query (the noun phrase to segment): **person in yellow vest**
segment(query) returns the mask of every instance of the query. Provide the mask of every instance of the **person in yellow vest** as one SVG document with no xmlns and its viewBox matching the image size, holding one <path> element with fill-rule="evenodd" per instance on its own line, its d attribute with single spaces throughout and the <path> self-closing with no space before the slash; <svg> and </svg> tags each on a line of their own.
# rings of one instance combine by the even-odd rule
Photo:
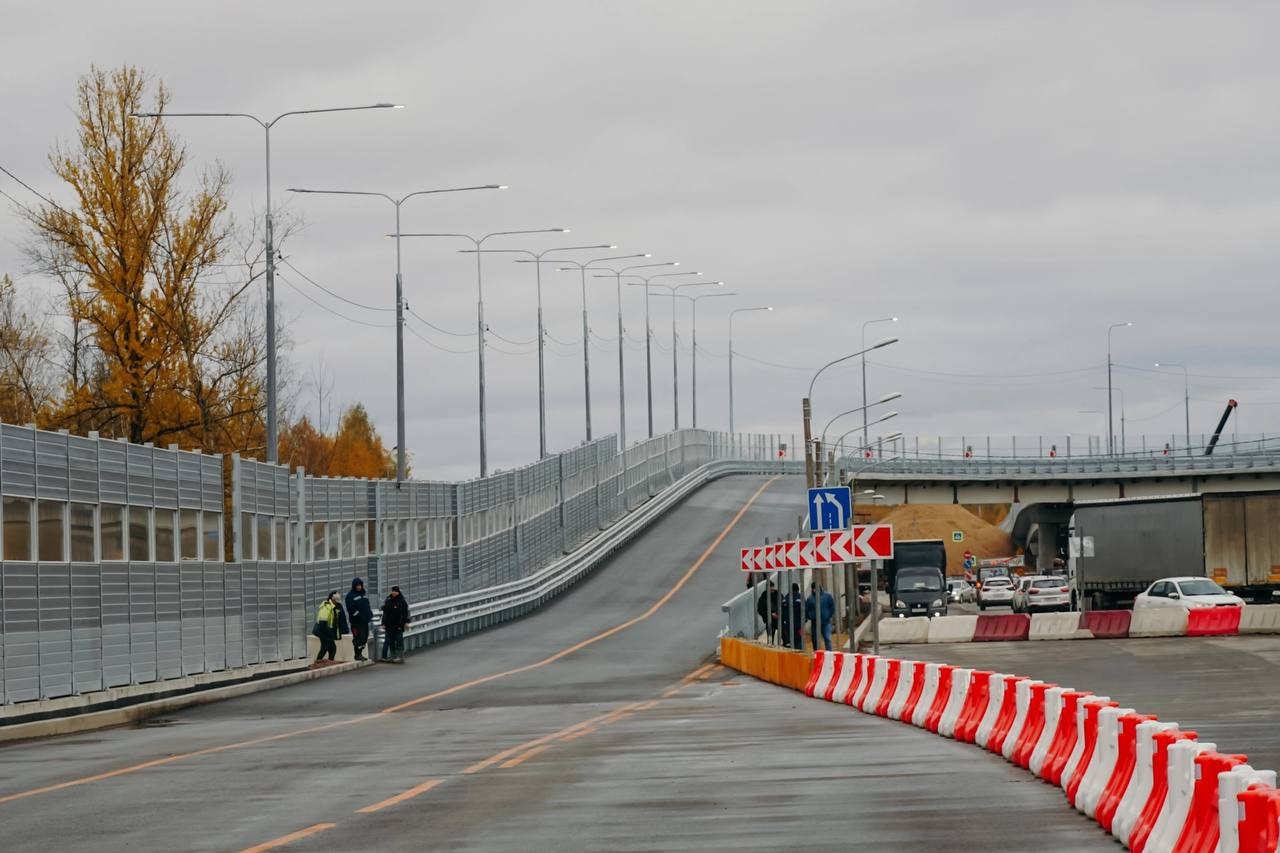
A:
<svg viewBox="0 0 1280 853">
<path fill-rule="evenodd" d="M 338 592 L 334 589 L 319 607 L 313 633 L 320 641 L 320 650 L 312 666 L 319 666 L 327 653 L 330 663 L 335 659 L 337 640 L 341 638 L 341 612 Z"/>
</svg>

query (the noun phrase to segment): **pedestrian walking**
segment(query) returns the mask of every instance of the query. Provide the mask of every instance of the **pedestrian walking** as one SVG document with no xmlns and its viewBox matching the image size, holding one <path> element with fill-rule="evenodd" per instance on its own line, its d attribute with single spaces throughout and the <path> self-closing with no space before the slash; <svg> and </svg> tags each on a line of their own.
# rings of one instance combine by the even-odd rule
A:
<svg viewBox="0 0 1280 853">
<path fill-rule="evenodd" d="M 354 657 L 355 661 L 365 661 L 364 651 L 369 639 L 369 633 L 373 617 L 372 608 L 367 596 L 362 578 L 356 576 L 352 581 L 351 588 L 345 598 L 345 609 L 350 621 Z"/>
<path fill-rule="evenodd" d="M 346 620 L 340 617 L 342 611 L 339 601 L 339 592 L 335 590 L 330 592 L 328 596 L 321 604 L 317 613 L 316 623 L 312 633 L 320 640 L 320 650 L 312 666 L 319 666 L 327 653 L 329 662 L 333 662 L 336 655 L 336 642 L 342 635 L 342 625 Z"/>
<path fill-rule="evenodd" d="M 811 583 L 811 594 L 805 602 L 805 618 L 812 623 L 811 632 L 813 650 L 818 650 L 818 643 L 819 623 L 821 623 L 821 632 L 825 649 L 830 652 L 832 648 L 831 630 L 835 609 L 835 602 L 831 593 L 822 589 L 818 598 L 820 602 L 820 609 L 815 609 L 815 595 L 819 590 L 816 583 Z"/>
<path fill-rule="evenodd" d="M 784 640 L 784 644 L 791 648 L 799 650 L 803 648 L 803 635 L 804 603 L 799 583 L 792 583 L 790 592 L 784 599 L 782 611 L 782 632 Z"/>
<path fill-rule="evenodd" d="M 398 586 L 393 586 L 390 593 L 382 605 L 382 624 L 384 632 L 384 640 L 381 656 L 381 661 L 388 661 L 392 655 L 398 663 L 403 663 L 403 634 L 409 622 L 410 616 L 409 605 Z"/>
<path fill-rule="evenodd" d="M 769 581 L 764 592 L 757 601 L 757 612 L 765 626 L 766 643 L 777 643 L 780 626 L 780 594 L 773 581 Z"/>
</svg>

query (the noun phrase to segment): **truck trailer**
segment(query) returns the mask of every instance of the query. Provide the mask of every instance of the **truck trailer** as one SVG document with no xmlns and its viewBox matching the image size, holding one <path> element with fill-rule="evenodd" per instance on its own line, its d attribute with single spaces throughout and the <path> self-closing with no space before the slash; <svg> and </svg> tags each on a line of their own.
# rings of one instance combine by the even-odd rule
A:
<svg viewBox="0 0 1280 853">
<path fill-rule="evenodd" d="M 1280 491 L 1225 494 L 1203 494 L 1076 503 L 1070 526 L 1070 536 L 1092 538 L 1092 555 L 1080 555 L 1081 548 L 1073 546 L 1069 563 L 1073 600 L 1078 606 L 1086 601 L 1093 610 L 1132 605 L 1133 598 L 1159 578 L 1175 576 L 1206 576 L 1248 601 L 1270 603 L 1280 586 Z"/>
</svg>

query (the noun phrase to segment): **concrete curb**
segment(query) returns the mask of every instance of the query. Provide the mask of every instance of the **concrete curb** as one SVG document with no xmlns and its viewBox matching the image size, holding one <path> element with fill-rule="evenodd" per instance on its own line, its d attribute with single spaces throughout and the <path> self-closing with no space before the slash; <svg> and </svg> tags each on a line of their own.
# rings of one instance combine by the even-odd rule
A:
<svg viewBox="0 0 1280 853">
<path fill-rule="evenodd" d="M 374 665 L 372 660 L 360 662 L 347 662 L 312 670 L 308 669 L 212 689 L 198 691 L 113 709 L 0 726 L 0 743 L 80 733 L 119 726 L 149 718 L 156 715 L 327 677 Z"/>
</svg>

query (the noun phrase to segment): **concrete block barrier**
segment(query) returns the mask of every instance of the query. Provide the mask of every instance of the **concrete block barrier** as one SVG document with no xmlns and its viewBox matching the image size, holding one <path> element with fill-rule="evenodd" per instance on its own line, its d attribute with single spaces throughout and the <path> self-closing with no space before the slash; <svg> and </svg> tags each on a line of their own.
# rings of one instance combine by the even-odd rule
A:
<svg viewBox="0 0 1280 853">
<path fill-rule="evenodd" d="M 902 618 L 885 618 L 880 620 L 879 625 L 880 643 L 885 644 L 899 644 L 924 643 L 928 641 L 931 619 L 925 616 Z"/>
<path fill-rule="evenodd" d="M 1280 840 L 1280 798 L 1275 772 L 1251 768 L 1245 756 L 1219 752 L 1215 744 L 1198 741 L 1196 733 L 1121 706 L 1110 699 L 1020 676 L 870 655 L 818 653 L 812 656 L 730 638 L 722 638 L 721 661 L 741 671 L 785 680 L 791 687 L 834 702 L 852 702 L 867 713 L 899 719 L 960 741 L 974 740 L 1063 790 L 1069 802 L 1129 848 L 1154 853 L 1193 851 L 1200 853 L 1276 853 Z M 1157 625 L 1138 624 L 1138 630 L 1167 630 L 1168 619 Z"/>
<path fill-rule="evenodd" d="M 1240 634 L 1280 634 L 1280 603 L 1271 605 L 1245 605 L 1242 609 L 1239 628 Z"/>
<path fill-rule="evenodd" d="M 1146 637 L 1185 636 L 1186 632 L 1188 611 L 1180 607 L 1171 607 L 1167 608 L 1148 608 L 1133 610 L 1129 633 L 1129 637 Z"/>
<path fill-rule="evenodd" d="M 1026 614 L 980 614 L 977 618 L 973 637 L 973 641 L 998 641 L 1025 640 L 1029 637 L 1030 623 L 1030 616 Z"/>
<path fill-rule="evenodd" d="M 1242 607 L 1214 607 L 1188 610 L 1187 636 L 1213 636 L 1238 635 Z"/>
<path fill-rule="evenodd" d="M 1127 610 L 1113 610 L 1111 611 L 1087 611 L 1079 614 L 1079 628 L 1087 630 L 1091 633 L 1092 637 L 1098 639 L 1113 639 L 1128 638 L 1133 611 Z"/>
<path fill-rule="evenodd" d="M 335 660 L 339 662 L 349 662 L 355 660 L 354 649 L 351 636 L 346 636 L 336 641 Z M 312 635 L 308 635 L 307 640 L 308 657 L 314 661 L 320 650 L 320 639 Z"/>
<path fill-rule="evenodd" d="M 931 643 L 944 643 L 969 642 L 973 639 L 979 615 L 967 614 L 936 617 L 929 620 L 929 627 L 927 641 Z"/>
<path fill-rule="evenodd" d="M 1075 638 L 1079 623 L 1078 614 L 1072 612 L 1040 613 L 1030 615 L 1029 640 L 1065 640 Z"/>
</svg>

